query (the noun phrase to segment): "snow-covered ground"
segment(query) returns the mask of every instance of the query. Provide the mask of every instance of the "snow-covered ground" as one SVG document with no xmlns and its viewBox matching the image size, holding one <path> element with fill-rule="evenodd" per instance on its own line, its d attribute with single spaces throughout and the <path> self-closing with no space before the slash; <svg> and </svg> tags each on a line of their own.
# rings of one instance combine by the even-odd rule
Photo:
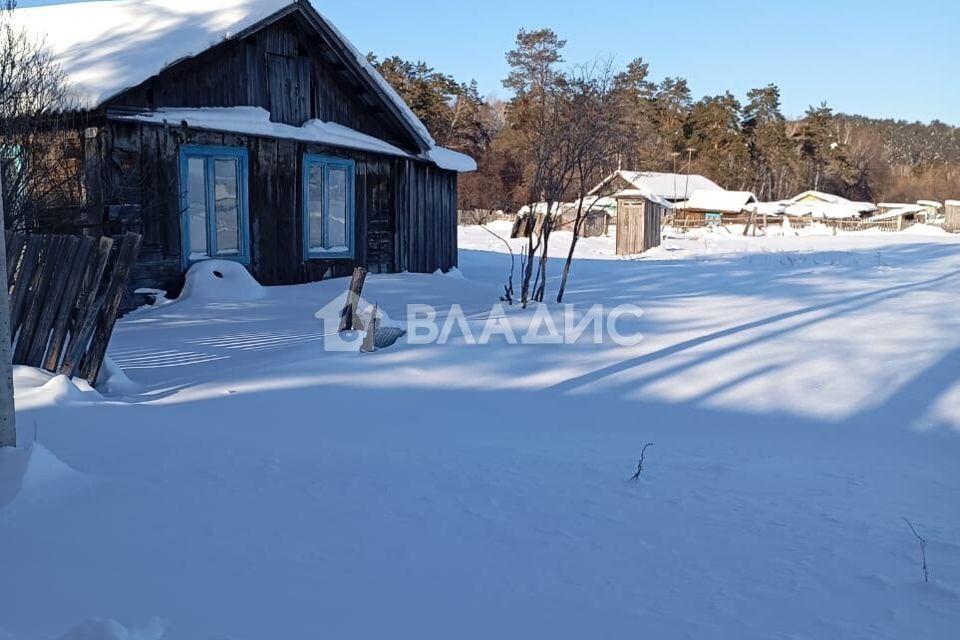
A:
<svg viewBox="0 0 960 640">
<path fill-rule="evenodd" d="M 109 354 L 129 379 L 114 371 L 105 394 L 21 368 L 16 375 L 21 450 L 0 452 L 0 638 L 94 640 L 389 638 L 955 638 L 960 620 L 960 238 L 917 228 L 911 233 L 834 235 L 810 230 L 799 236 L 745 238 L 721 231 L 672 236 L 646 257 L 617 259 L 610 238 L 582 241 L 566 301 L 582 306 L 634 304 L 644 308 L 639 346 L 485 344 L 403 345 L 371 355 L 324 352 L 325 332 L 314 314 L 347 287 L 344 281 L 273 289 L 197 280 L 188 299 L 133 314 L 119 323 Z M 510 262 L 504 243 L 480 227 L 461 228 L 461 275 L 372 275 L 364 297 L 400 318 L 405 304 L 460 305 L 473 326 L 499 297 Z M 924 584 L 918 543 L 903 518 L 926 538 L 930 583 Z M 639 483 L 628 481 L 647 442 L 652 442 Z M 570 237 L 558 232 L 553 253 L 563 255 Z M 521 325 L 535 312 L 512 310 L 511 323 Z"/>
</svg>

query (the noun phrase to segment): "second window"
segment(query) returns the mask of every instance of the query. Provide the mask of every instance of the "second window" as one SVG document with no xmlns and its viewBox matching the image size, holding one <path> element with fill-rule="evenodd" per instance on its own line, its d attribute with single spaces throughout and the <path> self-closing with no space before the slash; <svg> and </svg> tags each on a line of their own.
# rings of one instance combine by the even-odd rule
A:
<svg viewBox="0 0 960 640">
<path fill-rule="evenodd" d="M 304 160 L 303 218 L 304 226 L 304 245 L 305 257 L 309 259 L 336 258 L 350 258 L 354 256 L 354 186 L 355 164 L 352 160 L 307 154 Z"/>
</svg>

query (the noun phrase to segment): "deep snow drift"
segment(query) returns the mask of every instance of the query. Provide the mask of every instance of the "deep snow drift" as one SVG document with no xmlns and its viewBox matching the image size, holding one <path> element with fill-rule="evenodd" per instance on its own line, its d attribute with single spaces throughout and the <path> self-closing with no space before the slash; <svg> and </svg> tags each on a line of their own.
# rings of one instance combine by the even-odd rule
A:
<svg viewBox="0 0 960 640">
<path fill-rule="evenodd" d="M 631 303 L 644 307 L 639 346 L 464 344 L 401 346 L 372 355 L 325 352 L 326 332 L 316 313 L 345 290 L 346 281 L 264 289 L 212 268 L 196 279 L 186 299 L 132 314 L 118 324 L 109 357 L 131 379 L 97 391 L 24 369 L 16 373 L 21 449 L 0 456 L 0 639 L 139 640 L 373 638 L 954 638 L 960 621 L 960 237 L 918 234 L 828 234 L 811 230 L 803 235 L 752 239 L 715 231 L 672 237 L 646 257 L 616 258 L 611 239 L 585 239 L 572 275 L 567 301 L 580 305 Z M 499 296 L 510 261 L 504 243 L 480 227 L 461 228 L 461 276 L 371 275 L 364 298 L 401 320 L 405 304 L 460 305 L 471 326 L 480 323 Z M 926 538 L 931 583 L 924 584 L 919 547 L 903 517 Z M 652 442 L 639 483 L 628 481 L 646 442 Z M 510 311 L 510 322 L 521 326 L 534 312 Z M 563 256 L 568 236 L 560 233 L 554 251 Z"/>
</svg>

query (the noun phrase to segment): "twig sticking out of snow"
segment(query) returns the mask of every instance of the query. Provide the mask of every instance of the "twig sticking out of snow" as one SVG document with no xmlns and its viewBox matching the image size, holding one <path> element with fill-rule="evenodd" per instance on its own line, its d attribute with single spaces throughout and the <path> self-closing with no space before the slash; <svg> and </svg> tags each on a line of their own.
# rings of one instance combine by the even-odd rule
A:
<svg viewBox="0 0 960 640">
<path fill-rule="evenodd" d="M 501 302 L 506 302 L 512 306 L 513 302 L 513 294 L 514 290 L 513 285 L 513 280 L 515 265 L 515 257 L 510 243 L 504 238 L 490 229 L 485 225 L 480 225 L 483 229 L 505 244 L 510 254 L 511 262 L 511 268 L 507 283 L 504 287 L 505 291 L 503 296 L 500 297 Z"/>
<path fill-rule="evenodd" d="M 636 474 L 630 479 L 633 481 L 638 481 L 643 471 L 644 464 L 645 460 L 645 456 L 647 449 L 655 445 L 652 443 L 648 443 L 643 447 Z"/>
<path fill-rule="evenodd" d="M 924 574 L 925 583 L 929 583 L 929 575 L 925 551 L 927 542 L 924 538 L 920 536 L 911 521 L 904 517 L 903 519 L 919 542 L 922 558 L 922 566 Z"/>
</svg>

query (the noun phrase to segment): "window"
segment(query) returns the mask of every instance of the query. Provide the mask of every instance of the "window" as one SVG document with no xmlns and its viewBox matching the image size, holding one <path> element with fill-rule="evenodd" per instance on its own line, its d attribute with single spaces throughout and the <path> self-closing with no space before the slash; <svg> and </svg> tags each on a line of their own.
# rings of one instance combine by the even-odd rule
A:
<svg viewBox="0 0 960 640">
<path fill-rule="evenodd" d="M 304 160 L 303 201 L 304 251 L 306 258 L 352 258 L 354 254 L 354 186 L 355 164 L 350 160 L 312 155 L 306 155 Z"/>
<path fill-rule="evenodd" d="M 247 153 L 245 149 L 225 147 L 182 146 L 180 163 L 183 261 L 185 266 L 204 259 L 213 258 L 235 260 L 245 264 L 249 263 L 249 228 L 247 204 Z"/>
</svg>

